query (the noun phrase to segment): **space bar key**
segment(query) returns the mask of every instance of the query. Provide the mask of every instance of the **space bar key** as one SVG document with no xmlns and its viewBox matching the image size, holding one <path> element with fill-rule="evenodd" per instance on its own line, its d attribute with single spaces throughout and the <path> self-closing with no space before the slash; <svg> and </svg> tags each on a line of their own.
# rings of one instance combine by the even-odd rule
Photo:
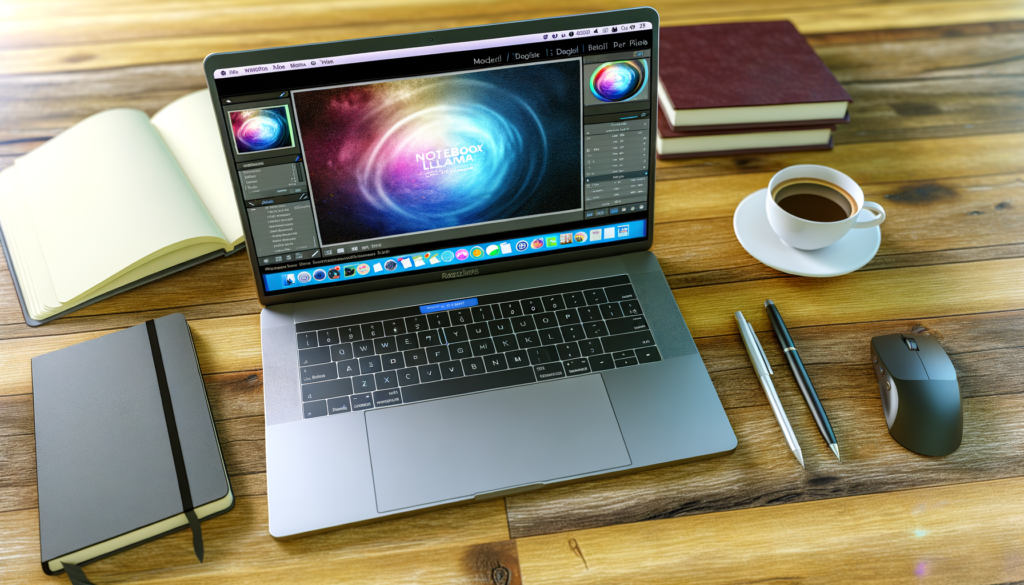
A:
<svg viewBox="0 0 1024 585">
<path fill-rule="evenodd" d="M 452 379 L 406 387 L 402 388 L 403 401 L 407 403 L 459 395 L 474 392 L 536 382 L 533 368 L 528 367 Z"/>
</svg>

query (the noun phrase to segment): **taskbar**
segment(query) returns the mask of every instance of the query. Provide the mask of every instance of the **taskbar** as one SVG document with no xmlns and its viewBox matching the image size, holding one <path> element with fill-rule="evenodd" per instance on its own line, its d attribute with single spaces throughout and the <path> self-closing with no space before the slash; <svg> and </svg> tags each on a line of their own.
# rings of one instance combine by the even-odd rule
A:
<svg viewBox="0 0 1024 585">
<path fill-rule="evenodd" d="M 438 268 L 485 262 L 572 248 L 578 248 L 646 237 L 646 219 L 584 228 L 565 232 L 550 233 L 478 244 L 472 246 L 443 248 L 402 255 L 381 256 L 335 264 L 328 264 L 262 275 L 266 293 L 346 282 L 394 274 L 415 272 Z"/>
</svg>

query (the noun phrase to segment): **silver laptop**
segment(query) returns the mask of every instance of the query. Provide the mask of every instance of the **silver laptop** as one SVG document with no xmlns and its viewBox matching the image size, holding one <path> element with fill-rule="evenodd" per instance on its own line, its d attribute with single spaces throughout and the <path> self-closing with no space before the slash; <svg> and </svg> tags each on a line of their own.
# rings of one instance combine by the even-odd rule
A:
<svg viewBox="0 0 1024 585">
<path fill-rule="evenodd" d="M 728 454 L 736 448 L 735 435 L 656 258 L 649 251 L 653 236 L 659 18 L 655 10 L 641 9 L 209 56 L 205 68 L 234 185 L 260 301 L 270 533 L 283 537 L 601 476 Z"/>
</svg>

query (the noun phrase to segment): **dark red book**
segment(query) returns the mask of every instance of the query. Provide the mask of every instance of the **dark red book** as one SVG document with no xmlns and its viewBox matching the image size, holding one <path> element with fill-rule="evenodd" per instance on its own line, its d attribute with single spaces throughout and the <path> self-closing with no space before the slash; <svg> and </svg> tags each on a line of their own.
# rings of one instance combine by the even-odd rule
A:
<svg viewBox="0 0 1024 585">
<path fill-rule="evenodd" d="M 669 125 L 663 112 L 659 112 L 657 129 L 656 150 L 659 159 L 683 158 L 740 154 L 808 150 L 823 150 L 832 148 L 832 136 L 835 126 L 831 125 L 803 126 L 791 126 L 682 131 L 673 128 Z"/>
<path fill-rule="evenodd" d="M 670 126 L 679 129 L 710 129 L 724 127 L 806 125 L 838 124 L 848 122 L 848 106 L 852 99 L 794 26 L 788 21 L 716 24 L 661 28 L 660 33 L 659 99 Z"/>
</svg>

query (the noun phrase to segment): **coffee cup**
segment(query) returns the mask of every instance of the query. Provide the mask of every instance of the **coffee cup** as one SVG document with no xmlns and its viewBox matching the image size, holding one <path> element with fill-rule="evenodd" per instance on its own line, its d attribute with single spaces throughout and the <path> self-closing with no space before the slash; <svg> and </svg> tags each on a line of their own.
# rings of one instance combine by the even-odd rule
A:
<svg viewBox="0 0 1024 585">
<path fill-rule="evenodd" d="M 821 165 L 794 165 L 779 171 L 770 180 L 766 196 L 766 206 L 769 223 L 777 235 L 788 245 L 801 250 L 814 250 L 826 247 L 838 241 L 852 229 L 861 229 L 879 226 L 885 219 L 885 212 L 879 204 L 865 200 L 860 186 L 848 176 L 836 170 Z"/>
</svg>

